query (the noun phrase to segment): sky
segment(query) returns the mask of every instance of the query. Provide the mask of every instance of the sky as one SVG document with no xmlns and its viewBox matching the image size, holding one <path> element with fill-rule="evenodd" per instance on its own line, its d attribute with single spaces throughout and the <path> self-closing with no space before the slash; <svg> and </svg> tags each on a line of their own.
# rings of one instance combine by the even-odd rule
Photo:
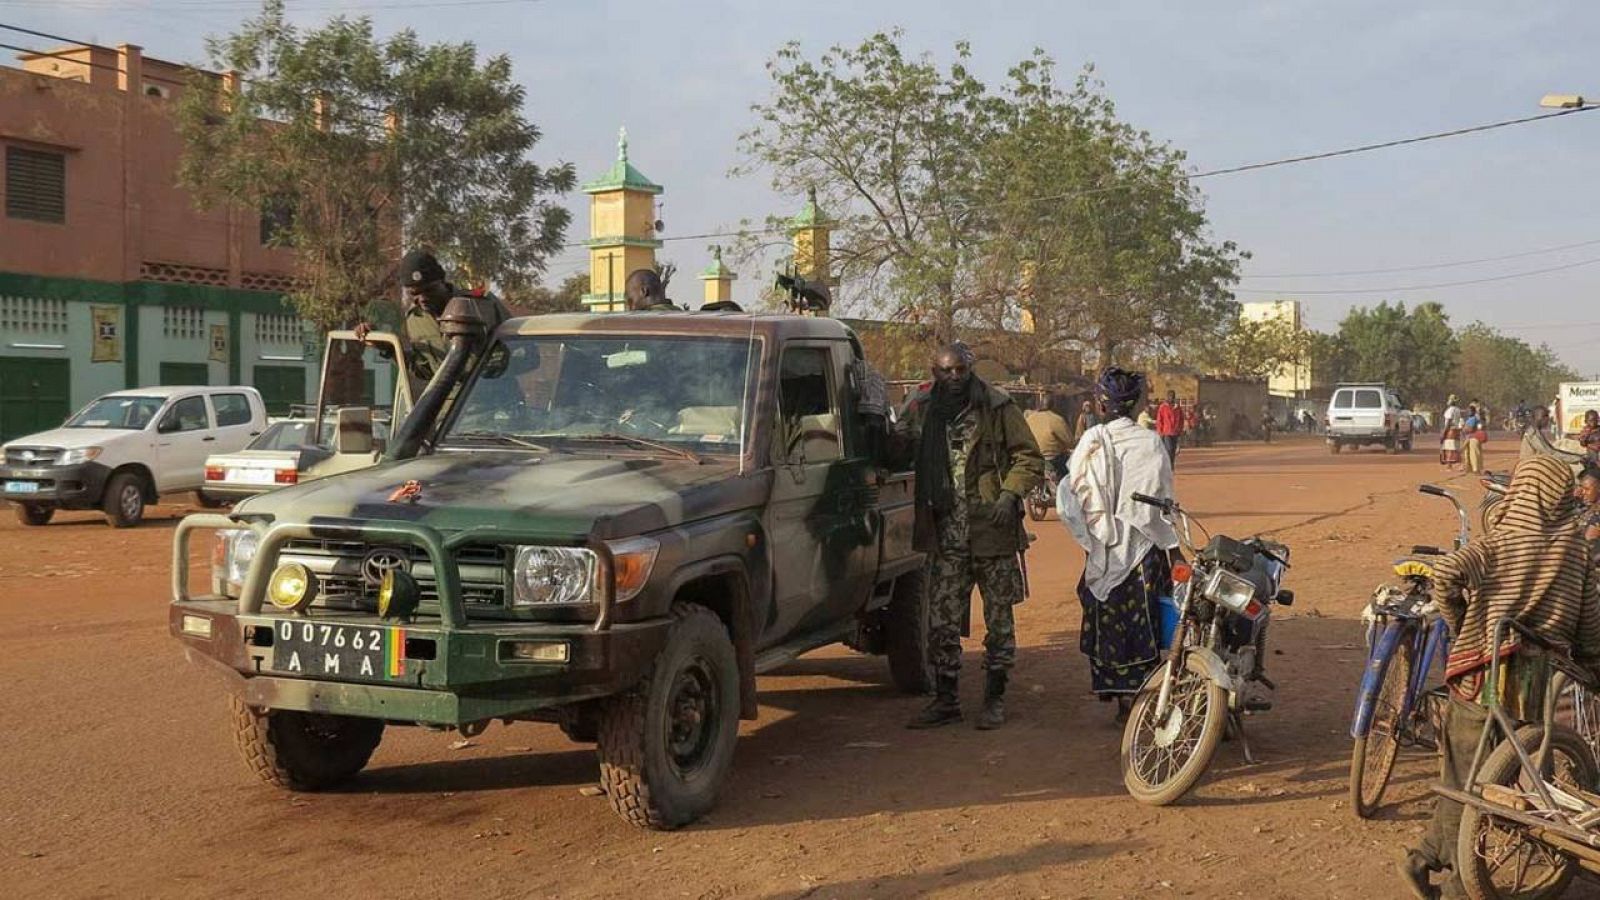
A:
<svg viewBox="0 0 1600 900">
<path fill-rule="evenodd" d="M 835 0 L 789 3 L 715 0 L 288 0 L 292 20 L 309 26 L 341 12 L 371 16 L 381 34 L 412 27 L 425 41 L 472 41 L 486 54 L 507 53 L 528 93 L 527 115 L 546 135 L 532 155 L 538 162 L 572 161 L 582 181 L 600 174 L 614 159 L 618 126 L 629 129 L 631 160 L 663 186 L 664 258 L 678 263 L 684 283 L 709 262 L 708 240 L 670 240 L 796 211 L 804 198 L 777 196 L 762 176 L 731 177 L 739 134 L 755 123 L 749 107 L 771 93 L 765 63 L 780 44 L 795 39 L 811 54 L 891 28 L 903 29 L 902 47 L 947 62 L 957 41 L 971 42 L 975 74 L 992 85 L 1037 46 L 1053 56 L 1064 75 L 1092 62 L 1123 119 L 1186 151 L 1196 171 L 1290 157 L 1533 115 L 1544 93 L 1600 94 L 1600 66 L 1594 64 L 1600 21 L 1588 4 L 1477 2 L 1138 2 Z M 1251 254 L 1236 290 L 1239 300 L 1300 298 L 1311 327 L 1332 331 L 1349 307 L 1392 300 L 1441 302 L 1457 325 L 1481 320 L 1532 343 L 1546 343 L 1581 373 L 1600 374 L 1600 116 L 1600 111 L 1335 159 L 1200 180 L 1215 239 L 1234 241 Z M 205 63 L 205 36 L 225 34 L 256 8 L 250 0 L 0 0 L 0 22 L 105 44 L 134 43 L 164 60 Z M 574 247 L 551 262 L 550 281 L 585 268 L 585 252 Z M 573 193 L 573 241 L 588 236 L 587 197 Z M 745 271 L 735 297 L 750 300 L 768 273 Z M 41 48 L 50 42 L 0 31 L 0 41 Z M 688 282 L 673 293 L 697 299 L 699 286 Z"/>
</svg>

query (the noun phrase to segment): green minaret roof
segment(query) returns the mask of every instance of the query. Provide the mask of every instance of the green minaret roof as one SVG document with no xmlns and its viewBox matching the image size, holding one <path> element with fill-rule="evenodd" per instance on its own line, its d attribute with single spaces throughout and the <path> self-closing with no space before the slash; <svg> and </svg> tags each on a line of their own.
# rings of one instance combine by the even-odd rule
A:
<svg viewBox="0 0 1600 900">
<path fill-rule="evenodd" d="M 699 274 L 700 280 L 735 280 L 738 276 L 724 264 L 722 257 L 722 249 L 720 245 L 713 245 L 713 262 Z"/>
<path fill-rule="evenodd" d="M 617 160 L 606 172 L 596 179 L 582 184 L 581 191 L 591 194 L 606 191 L 623 189 L 634 190 L 652 194 L 659 194 L 663 192 L 663 186 L 652 182 L 628 162 L 628 146 L 626 128 L 619 131 Z"/>
<path fill-rule="evenodd" d="M 810 187 L 808 191 L 808 201 L 800 213 L 789 221 L 792 228 L 799 229 L 813 227 L 820 225 L 827 224 L 827 220 L 818 207 L 815 187 Z"/>
</svg>

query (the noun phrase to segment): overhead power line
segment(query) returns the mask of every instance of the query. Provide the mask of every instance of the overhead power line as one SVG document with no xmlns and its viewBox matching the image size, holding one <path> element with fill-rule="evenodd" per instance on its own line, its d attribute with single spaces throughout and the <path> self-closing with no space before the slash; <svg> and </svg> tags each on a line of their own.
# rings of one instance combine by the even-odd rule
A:
<svg viewBox="0 0 1600 900">
<path fill-rule="evenodd" d="M 1568 270 L 1600 263 L 1599 257 L 1562 265 L 1497 276 L 1437 283 L 1374 288 L 1301 290 L 1287 289 L 1234 289 L 1235 293 L 1266 294 L 1289 297 L 1303 295 L 1332 295 L 1385 294 L 1427 290 L 1504 281 Z"/>
<path fill-rule="evenodd" d="M 1374 269 L 1325 272 L 1256 274 L 1241 276 L 1243 280 L 1290 278 L 1325 278 L 1364 275 L 1385 274 L 1442 269 L 1537 256 L 1600 244 L 1600 239 L 1597 239 L 1504 255 L 1446 262 Z"/>
</svg>

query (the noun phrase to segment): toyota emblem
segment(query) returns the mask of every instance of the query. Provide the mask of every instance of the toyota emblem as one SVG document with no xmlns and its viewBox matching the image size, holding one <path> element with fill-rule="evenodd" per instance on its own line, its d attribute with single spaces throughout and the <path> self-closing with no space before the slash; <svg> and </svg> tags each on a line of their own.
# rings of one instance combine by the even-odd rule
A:
<svg viewBox="0 0 1600 900">
<path fill-rule="evenodd" d="M 370 586 L 376 587 L 380 585 L 385 574 L 391 571 L 409 571 L 409 556 L 404 550 L 392 548 L 376 548 L 367 553 L 361 564 L 361 573 L 364 581 Z"/>
</svg>

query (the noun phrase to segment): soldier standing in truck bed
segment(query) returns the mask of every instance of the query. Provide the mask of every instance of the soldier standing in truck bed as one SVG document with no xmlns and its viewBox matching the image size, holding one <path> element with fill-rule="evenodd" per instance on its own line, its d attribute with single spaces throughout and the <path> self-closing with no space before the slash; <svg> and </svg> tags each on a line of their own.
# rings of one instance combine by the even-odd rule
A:
<svg viewBox="0 0 1600 900">
<path fill-rule="evenodd" d="M 976 727 L 988 730 L 1005 722 L 1004 695 L 1016 648 L 1012 607 L 1024 599 L 1026 591 L 1020 557 L 1027 540 L 1021 524 L 1022 499 L 1043 477 L 1043 459 L 1020 409 L 1007 394 L 973 375 L 973 357 L 964 344 L 957 343 L 940 350 L 933 363 L 934 380 L 910 393 L 897 423 L 897 435 L 914 449 L 916 488 L 914 545 L 931 557 L 929 654 L 935 677 L 935 697 L 907 727 L 932 728 L 962 719 L 957 693 L 962 629 L 975 583 L 982 595 L 985 629 L 986 699 Z"/>
</svg>

